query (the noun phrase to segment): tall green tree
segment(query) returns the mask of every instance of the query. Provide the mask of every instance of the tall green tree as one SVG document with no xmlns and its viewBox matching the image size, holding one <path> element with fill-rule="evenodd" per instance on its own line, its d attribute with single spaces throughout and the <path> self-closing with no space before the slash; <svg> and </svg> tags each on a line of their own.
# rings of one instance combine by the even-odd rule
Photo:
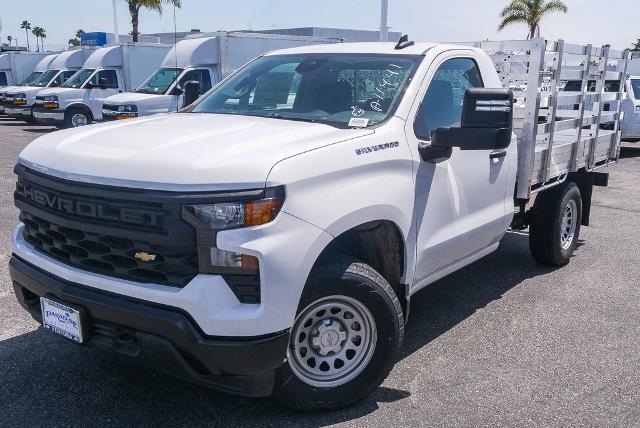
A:
<svg viewBox="0 0 640 428">
<path fill-rule="evenodd" d="M 32 33 L 36 38 L 37 50 L 39 53 L 40 49 L 39 40 L 44 33 L 44 29 L 41 27 L 37 26 L 32 28 Z"/>
<path fill-rule="evenodd" d="M 503 30 L 507 26 L 518 23 L 527 25 L 528 29 L 528 33 L 527 38 L 529 39 L 540 36 L 540 23 L 543 18 L 551 13 L 556 12 L 567 13 L 568 8 L 562 1 L 556 0 L 513 0 L 500 13 L 501 22 L 498 27 L 498 31 Z"/>
<path fill-rule="evenodd" d="M 45 52 L 44 45 L 44 40 L 47 36 L 46 34 L 46 30 L 43 28 L 42 27 L 40 34 L 40 39 L 42 47 L 42 51 Z"/>
<path fill-rule="evenodd" d="M 26 20 L 25 20 L 23 21 L 22 22 L 20 28 L 25 30 L 26 37 L 27 43 L 27 49 L 30 50 L 29 35 L 29 30 L 31 30 L 31 23 Z"/>
<path fill-rule="evenodd" d="M 80 46 L 81 42 L 81 38 L 85 31 L 81 29 L 80 29 L 76 31 L 75 38 L 71 39 L 69 39 L 68 44 L 70 46 Z"/>
<path fill-rule="evenodd" d="M 638 38 L 635 43 L 632 43 L 632 50 L 636 51 L 640 51 L 640 38 Z"/>
<path fill-rule="evenodd" d="M 129 12 L 131 16 L 131 21 L 132 29 L 131 34 L 134 42 L 137 42 L 139 38 L 139 14 L 141 9 L 144 8 L 157 11 L 158 13 L 162 13 L 164 3 L 174 5 L 179 8 L 181 7 L 182 0 L 125 0 L 128 5 Z"/>
<path fill-rule="evenodd" d="M 8 37 L 7 35 L 7 41 L 9 42 L 9 46 L 13 45 L 12 44 L 13 38 L 10 34 Z"/>
</svg>

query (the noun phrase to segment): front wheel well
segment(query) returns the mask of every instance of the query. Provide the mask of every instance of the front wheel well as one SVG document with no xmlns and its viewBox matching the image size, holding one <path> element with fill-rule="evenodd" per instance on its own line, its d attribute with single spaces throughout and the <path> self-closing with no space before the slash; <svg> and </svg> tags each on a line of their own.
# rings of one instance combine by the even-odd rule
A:
<svg viewBox="0 0 640 428">
<path fill-rule="evenodd" d="M 386 220 L 377 220 L 358 225 L 344 232 L 335 238 L 322 252 L 318 260 L 337 254 L 349 255 L 367 264 L 376 270 L 392 287 L 402 305 L 404 313 L 408 313 L 408 305 L 406 287 L 402 282 L 405 269 L 405 248 L 403 236 L 398 226 L 393 222 Z"/>
</svg>

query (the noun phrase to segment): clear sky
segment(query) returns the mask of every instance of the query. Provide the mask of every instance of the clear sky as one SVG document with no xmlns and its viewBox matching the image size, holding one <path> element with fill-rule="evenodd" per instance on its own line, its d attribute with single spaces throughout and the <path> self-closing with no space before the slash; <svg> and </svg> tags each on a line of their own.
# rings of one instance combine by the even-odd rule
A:
<svg viewBox="0 0 640 428">
<path fill-rule="evenodd" d="M 183 8 L 177 12 L 177 30 L 200 29 L 204 31 L 246 29 L 264 29 L 307 26 L 377 29 L 379 25 L 380 4 L 378 0 L 183 0 Z M 389 23 L 393 31 L 402 31 L 417 41 L 438 41 L 525 38 L 527 31 L 524 25 L 516 25 L 498 34 L 497 29 L 499 12 L 508 0 L 390 0 Z M 113 31 L 111 0 L 0 0 L 1 39 L 5 43 L 7 34 L 17 37 L 22 45 L 26 35 L 19 28 L 20 22 L 25 19 L 47 30 L 45 49 L 63 48 L 79 27 L 87 31 Z M 570 9 L 568 15 L 551 15 L 542 22 L 542 36 L 552 40 L 562 38 L 569 42 L 600 45 L 610 42 L 616 49 L 625 49 L 640 36 L 640 0 L 564 0 Z M 142 11 L 139 30 L 143 33 L 173 31 L 173 10 L 168 8 L 162 16 L 152 11 Z M 130 32 L 130 19 L 124 0 L 118 0 L 120 33 Z"/>
</svg>

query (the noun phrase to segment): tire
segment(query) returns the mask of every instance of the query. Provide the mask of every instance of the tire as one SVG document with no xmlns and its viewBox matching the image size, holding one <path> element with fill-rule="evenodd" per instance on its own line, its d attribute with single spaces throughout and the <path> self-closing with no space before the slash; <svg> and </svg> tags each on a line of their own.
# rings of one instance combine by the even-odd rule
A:
<svg viewBox="0 0 640 428">
<path fill-rule="evenodd" d="M 581 225 L 582 207 L 582 201 L 580 192 L 576 184 L 571 181 L 542 192 L 537 196 L 532 210 L 529 231 L 529 243 L 531 252 L 535 260 L 544 265 L 557 267 L 567 265 L 577 245 Z"/>
<path fill-rule="evenodd" d="M 316 411 L 343 408 L 367 396 L 384 381 L 395 363 L 404 332 L 404 320 L 400 302 L 388 282 L 370 266 L 348 256 L 338 256 L 321 261 L 312 273 L 303 293 L 291 335 L 286 362 L 277 370 L 272 398 L 278 405 L 299 411 Z M 310 358 L 314 362 L 315 367 L 311 367 Z"/>
<path fill-rule="evenodd" d="M 91 113 L 84 109 L 80 108 L 70 108 L 65 114 L 64 124 L 64 128 L 72 128 L 81 126 L 90 125 L 93 120 Z"/>
</svg>

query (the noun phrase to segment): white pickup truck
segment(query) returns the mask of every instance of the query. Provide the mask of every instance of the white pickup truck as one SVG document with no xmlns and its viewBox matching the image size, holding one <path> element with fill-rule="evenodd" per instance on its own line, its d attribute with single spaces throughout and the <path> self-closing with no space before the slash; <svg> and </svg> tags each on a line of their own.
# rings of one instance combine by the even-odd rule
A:
<svg viewBox="0 0 640 428">
<path fill-rule="evenodd" d="M 599 70 L 598 57 L 616 57 L 624 68 L 627 53 L 542 40 L 477 43 L 477 47 L 409 42 L 404 38 L 398 43 L 361 43 L 307 46 L 271 52 L 246 65 L 184 111 L 51 133 L 34 141 L 19 155 L 15 200 L 21 219 L 13 237 L 10 271 L 18 302 L 47 328 L 73 341 L 150 361 L 170 374 L 236 394 L 271 397 L 280 404 L 299 409 L 326 409 L 349 405 L 373 391 L 392 370 L 402 340 L 412 294 L 495 250 L 509 228 L 529 229 L 531 253 L 538 262 L 554 267 L 570 262 L 582 226 L 588 225 L 592 185 L 606 185 L 608 174 L 593 171 L 617 160 L 619 144 L 618 111 L 603 112 L 595 95 L 561 93 L 560 82 L 581 74 L 574 70 L 563 76 L 564 57 L 590 57 L 581 80 L 624 79 L 624 72 Z M 593 109 L 576 118 L 557 120 L 557 105 L 588 103 Z M 541 101 L 549 106 L 549 120 L 539 121 Z M 598 126 L 606 121 L 615 123 L 611 131 Z"/>
</svg>

